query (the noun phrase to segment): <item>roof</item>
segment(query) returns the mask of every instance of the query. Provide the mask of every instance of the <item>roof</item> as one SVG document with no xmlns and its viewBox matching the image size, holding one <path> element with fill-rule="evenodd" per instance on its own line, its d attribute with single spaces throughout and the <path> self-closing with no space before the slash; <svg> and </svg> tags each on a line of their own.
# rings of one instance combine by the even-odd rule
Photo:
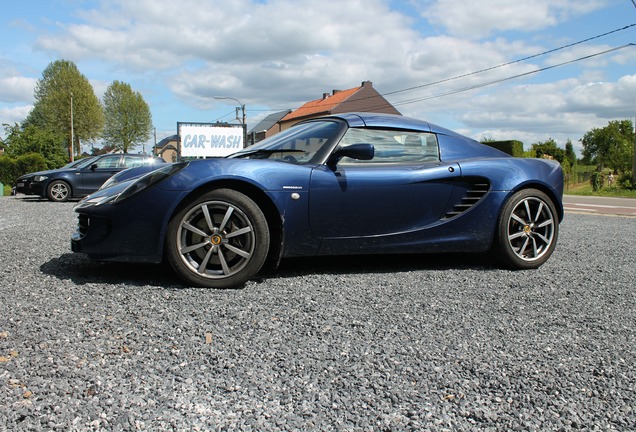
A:
<svg viewBox="0 0 636 432">
<path fill-rule="evenodd" d="M 269 130 L 280 121 L 280 120 L 291 112 L 291 108 L 286 110 L 270 114 L 254 126 L 249 132 L 250 134 L 254 132 L 257 133 Z"/>
<path fill-rule="evenodd" d="M 174 142 L 178 141 L 178 135 L 171 135 L 161 140 L 157 143 L 155 147 L 157 148 L 161 148 L 172 142 Z"/>
<path fill-rule="evenodd" d="M 342 91 L 334 91 L 333 95 L 324 94 L 323 98 L 307 102 L 301 107 L 284 117 L 285 121 L 297 118 L 326 114 L 330 114 L 332 109 L 344 102 L 362 88 L 362 86 Z"/>
</svg>

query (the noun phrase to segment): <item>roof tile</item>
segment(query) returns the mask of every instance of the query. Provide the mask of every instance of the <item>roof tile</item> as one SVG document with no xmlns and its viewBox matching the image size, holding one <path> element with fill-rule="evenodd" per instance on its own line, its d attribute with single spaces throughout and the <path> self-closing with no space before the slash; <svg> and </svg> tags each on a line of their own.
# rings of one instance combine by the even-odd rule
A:
<svg viewBox="0 0 636 432">
<path fill-rule="evenodd" d="M 321 114 L 330 114 L 332 109 L 344 102 L 362 88 L 361 86 L 346 90 L 338 91 L 334 94 L 327 97 L 307 102 L 296 110 L 286 115 L 282 120 L 285 121 L 292 119 Z"/>
</svg>

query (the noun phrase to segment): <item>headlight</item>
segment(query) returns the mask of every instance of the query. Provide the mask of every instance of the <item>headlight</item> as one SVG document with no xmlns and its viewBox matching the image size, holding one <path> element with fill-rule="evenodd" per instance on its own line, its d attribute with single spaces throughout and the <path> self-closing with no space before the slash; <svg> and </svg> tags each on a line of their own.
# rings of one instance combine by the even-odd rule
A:
<svg viewBox="0 0 636 432">
<path fill-rule="evenodd" d="M 188 161 L 183 163 L 171 164 L 150 172 L 134 180 L 125 181 L 120 184 L 115 185 L 109 189 L 101 189 L 81 200 L 74 210 L 108 204 L 114 204 L 123 201 L 140 192 L 162 181 L 175 174 L 188 165 Z"/>
<path fill-rule="evenodd" d="M 134 195 L 172 176 L 187 166 L 189 162 L 181 162 L 183 163 L 172 164 L 153 171 L 139 178 L 131 184 L 112 201 L 114 203 L 122 201 L 129 198 Z"/>
<path fill-rule="evenodd" d="M 42 182 L 48 179 L 48 176 L 39 175 L 35 175 L 33 179 L 34 182 Z"/>
<path fill-rule="evenodd" d="M 112 201 L 117 198 L 117 195 L 113 195 L 109 196 L 102 196 L 92 197 L 90 196 L 83 199 L 80 202 L 75 208 L 82 208 L 94 206 L 98 206 Z"/>
</svg>

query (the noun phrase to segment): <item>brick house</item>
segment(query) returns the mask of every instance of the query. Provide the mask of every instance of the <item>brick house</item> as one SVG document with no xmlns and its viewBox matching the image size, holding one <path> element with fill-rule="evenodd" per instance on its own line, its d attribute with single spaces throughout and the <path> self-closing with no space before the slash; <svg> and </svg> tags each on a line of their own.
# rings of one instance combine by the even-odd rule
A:
<svg viewBox="0 0 636 432">
<path fill-rule="evenodd" d="M 401 115 L 401 113 L 395 108 L 379 93 L 374 89 L 371 81 L 363 81 L 361 86 L 346 90 L 333 90 L 332 93 L 324 93 L 322 98 L 308 102 L 285 116 L 278 123 L 278 132 L 286 129 L 300 121 L 321 116 L 349 112 L 374 112 Z"/>
</svg>

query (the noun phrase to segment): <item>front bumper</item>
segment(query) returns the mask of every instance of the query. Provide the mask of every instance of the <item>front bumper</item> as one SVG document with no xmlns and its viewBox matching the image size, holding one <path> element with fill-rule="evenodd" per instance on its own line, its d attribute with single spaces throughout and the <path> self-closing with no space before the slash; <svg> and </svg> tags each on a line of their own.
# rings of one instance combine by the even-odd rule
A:
<svg viewBox="0 0 636 432">
<path fill-rule="evenodd" d="M 71 250 L 76 253 L 83 253 L 92 259 L 108 261 L 137 262 L 145 262 L 158 263 L 162 261 L 165 232 L 177 198 L 180 193 L 161 191 L 153 189 L 142 192 L 143 196 L 136 197 L 119 203 L 85 207 L 78 206 L 75 210 L 78 215 L 78 224 L 76 230 L 71 236 Z"/>
<path fill-rule="evenodd" d="M 34 195 L 36 194 L 32 191 L 32 187 L 31 184 L 32 180 L 30 179 L 18 179 L 14 187 L 15 194 L 16 193 L 27 195 Z"/>
</svg>

